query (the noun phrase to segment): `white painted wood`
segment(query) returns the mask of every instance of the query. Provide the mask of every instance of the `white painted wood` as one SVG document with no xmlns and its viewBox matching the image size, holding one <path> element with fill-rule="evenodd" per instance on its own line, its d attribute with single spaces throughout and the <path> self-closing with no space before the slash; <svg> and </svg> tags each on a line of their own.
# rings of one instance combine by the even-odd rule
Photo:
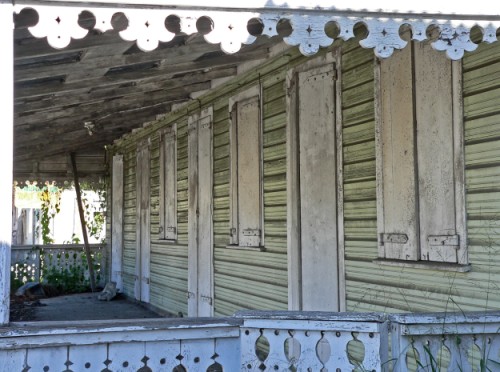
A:
<svg viewBox="0 0 500 372">
<path fill-rule="evenodd" d="M 136 195 L 137 200 L 136 207 L 136 212 L 137 216 L 136 225 L 137 246 L 136 255 L 136 263 L 135 298 L 143 302 L 149 302 L 150 280 L 150 161 L 149 140 L 140 143 L 137 151 L 136 186 L 137 184 Z"/>
<path fill-rule="evenodd" d="M 2 77 L 2 82 L 0 86 L 0 123 L 2 130 L 2 134 L 0 137 L 0 151 L 2 158 L 0 165 L 0 173 L 2 176 L 0 183 L 0 195 L 2 208 L 0 208 L 0 325 L 7 324 L 9 320 L 10 288 L 10 271 L 11 253 L 10 253 L 12 234 L 13 180 L 13 109 L 14 105 L 13 96 L 13 62 L 14 58 L 13 53 L 13 3 L 0 3 L 0 44 L 2 47 L 2 55 L 0 58 L 0 69 Z"/>
<path fill-rule="evenodd" d="M 59 346 L 57 347 L 49 347 L 37 349 L 35 348 L 29 349 L 27 352 L 26 365 L 30 367 L 29 369 L 34 371 L 55 370 L 66 370 L 67 368 L 65 364 L 67 362 L 68 350 L 68 346 Z"/>
<path fill-rule="evenodd" d="M 198 152 L 198 128 L 199 113 L 188 117 L 188 291 L 187 295 L 188 305 L 188 316 L 193 317 L 197 316 L 198 312 L 198 300 L 199 296 L 198 289 L 198 247 L 199 243 L 198 226 L 199 221 L 198 216 L 198 186 L 199 178 L 198 173 L 199 169 L 198 162 L 199 157 Z"/>
<path fill-rule="evenodd" d="M 452 62 L 452 78 L 453 100 L 453 130 L 454 152 L 455 199 L 456 217 L 456 234 L 460 237 L 459 248 L 457 254 L 458 263 L 464 265 L 469 264 L 468 249 L 467 223 L 465 177 L 465 151 L 464 126 L 463 87 L 462 82 L 463 78 L 462 63 L 461 61 Z"/>
<path fill-rule="evenodd" d="M 149 359 L 147 362 L 148 367 L 153 371 L 172 371 L 179 363 L 175 356 L 179 355 L 180 349 L 180 341 L 167 341 L 145 342 L 145 354 Z"/>
<path fill-rule="evenodd" d="M 261 96 L 260 87 L 256 86 L 230 98 L 229 109 L 231 114 L 230 133 L 231 145 L 231 188 L 230 192 L 231 210 L 231 244 L 243 247 L 261 247 L 263 242 L 263 193 L 262 170 L 262 149 Z"/>
<path fill-rule="evenodd" d="M 378 221 L 379 245 L 383 247 L 384 257 L 389 259 L 414 260 L 419 259 L 418 217 L 416 213 L 417 207 L 417 178 L 415 166 L 416 160 L 414 118 L 412 64 L 412 50 L 410 46 L 394 55 L 391 59 L 380 61 L 380 92 L 378 96 L 380 108 L 380 116 L 377 121 L 378 153 L 381 157 L 378 163 L 378 172 L 384 184 L 379 183 L 379 196 L 383 202 L 383 214 L 382 219 Z"/>
<path fill-rule="evenodd" d="M 300 200 L 302 283 L 302 310 L 324 310 L 339 311 L 337 234 L 336 175 L 335 106 L 334 73 L 333 64 L 327 65 L 298 73 L 298 111 L 299 121 L 298 126 L 299 148 Z"/>
<path fill-rule="evenodd" d="M 212 129 L 213 111 L 211 106 L 197 114 L 190 116 L 188 120 L 188 145 L 189 157 L 188 162 L 189 174 L 188 193 L 189 197 L 188 218 L 189 237 L 188 246 L 188 316 L 212 316 L 214 307 L 213 250 L 213 157 Z"/>
<path fill-rule="evenodd" d="M 75 346 L 71 345 L 68 349 L 68 359 L 72 364 L 67 368 L 73 371 L 98 370 L 102 370 L 106 367 L 104 363 L 106 360 L 108 355 L 107 344 L 95 344 L 93 345 L 81 345 Z"/>
<path fill-rule="evenodd" d="M 302 306 L 301 292 L 301 263 L 300 259 L 301 255 L 300 238 L 300 216 L 299 209 L 300 205 L 299 200 L 300 191 L 299 187 L 298 148 L 298 137 L 297 128 L 298 124 L 297 109 L 297 95 L 295 92 L 297 83 L 294 70 L 287 71 L 287 94 L 286 98 L 288 123 L 286 131 L 287 135 L 287 233 L 288 287 L 288 310 L 300 310 Z"/>
<path fill-rule="evenodd" d="M 418 185 L 419 199 L 418 207 L 419 215 L 421 254 L 421 260 L 449 262 L 457 262 L 457 251 L 458 245 L 442 245 L 443 239 L 429 239 L 433 236 L 456 236 L 455 179 L 453 108 L 452 75 L 451 61 L 434 50 L 428 44 L 420 43 L 414 45 L 415 61 L 415 97 L 417 136 Z"/>
<path fill-rule="evenodd" d="M 177 240 L 177 141 L 176 134 L 178 125 L 174 124 L 162 133 L 160 143 L 160 239 L 173 240 Z"/>
<path fill-rule="evenodd" d="M 250 44 L 257 40 L 255 36 L 249 34 L 246 26 L 251 18 L 259 18 L 264 26 L 261 34 L 271 37 L 277 35 L 277 26 L 280 20 L 286 19 L 291 24 L 293 32 L 283 39 L 287 44 L 297 46 L 304 55 L 312 55 L 317 53 L 321 47 L 327 47 L 333 43 L 333 39 L 324 32 L 326 22 L 335 21 L 340 27 L 339 37 L 345 40 L 354 37 L 354 26 L 361 22 L 367 25 L 369 33 L 360 43 L 364 48 L 373 48 L 377 57 L 386 58 L 392 55 L 394 50 L 404 48 L 408 43 L 399 36 L 399 29 L 404 24 L 409 24 L 412 28 L 413 40 L 426 40 L 426 30 L 429 25 L 440 27 L 440 34 L 433 44 L 435 49 L 445 51 L 449 58 L 456 59 L 462 58 L 465 51 L 474 51 L 478 46 L 470 40 L 470 28 L 476 24 L 485 30 L 483 40 L 487 42 L 496 42 L 495 30 L 500 26 L 499 18 L 490 13 L 485 17 L 470 21 L 465 26 L 462 20 L 455 12 L 440 19 L 429 15 L 428 9 L 422 14 L 413 11 L 411 19 L 398 16 L 399 5 L 392 7 L 390 12 L 379 18 L 380 9 L 376 8 L 374 13 L 357 12 L 349 5 L 350 12 L 339 14 L 337 5 L 333 11 L 330 7 L 315 12 L 305 11 L 311 5 L 297 9 L 292 6 L 290 11 L 284 13 L 273 5 L 266 9 L 250 8 L 226 9 L 206 7 L 184 8 L 176 4 L 175 15 L 179 17 L 181 32 L 189 35 L 196 32 L 196 21 L 203 16 L 212 19 L 213 30 L 205 36 L 206 41 L 220 45 L 222 50 L 228 53 L 234 53 L 240 50 L 242 44 Z M 39 15 L 39 22 L 29 30 L 36 37 L 46 37 L 50 45 L 56 48 L 65 48 L 72 39 L 81 39 L 89 32 L 78 24 L 78 15 L 84 10 L 90 11 L 96 18 L 95 28 L 102 32 L 112 29 L 112 16 L 118 11 L 123 12 L 129 21 L 127 28 L 119 33 L 122 38 L 129 41 L 136 41 L 139 48 L 148 51 L 156 49 L 160 41 L 165 42 L 169 41 L 176 35 L 164 27 L 164 21 L 173 11 L 164 5 L 151 11 L 146 2 L 116 8 L 112 6 L 93 6 L 83 2 L 71 7 L 59 6 L 52 4 L 21 4 L 16 6 L 17 13 L 27 6 L 35 8 Z"/>
<path fill-rule="evenodd" d="M 238 179 L 238 240 L 240 246 L 250 246 L 255 247 L 260 245 L 262 229 L 261 222 L 261 198 L 260 167 L 261 163 L 260 154 L 260 98 L 257 96 L 237 103 L 237 153 L 238 161 L 237 165 Z"/>
<path fill-rule="evenodd" d="M 7 371 L 11 371 L 20 370 L 25 367 L 24 363 L 26 359 L 26 355 L 28 351 L 25 348 L 20 350 L 0 350 L 0 359 L 2 364 L 2 368 Z"/>
<path fill-rule="evenodd" d="M 112 211 L 111 252 L 111 280 L 115 282 L 118 290 L 123 291 L 122 265 L 123 265 L 123 211 L 124 206 L 123 173 L 123 155 L 114 155 L 112 162 Z"/>
<path fill-rule="evenodd" d="M 343 161 L 343 129 L 342 104 L 342 68 L 336 68 L 335 93 L 336 93 L 335 102 L 336 146 L 337 166 L 337 229 L 338 251 L 338 264 L 339 296 L 339 311 L 346 311 L 346 295 L 345 264 L 345 245 L 344 222 L 344 192 Z M 336 66 L 342 66 L 342 52 L 341 48 L 336 48 L 333 53 Z"/>
<path fill-rule="evenodd" d="M 198 208 L 199 212 L 198 217 L 198 233 L 199 237 L 198 242 L 198 291 L 199 295 L 198 302 L 198 316 L 206 317 L 213 316 L 214 310 L 214 281 L 213 274 L 214 270 L 213 253 L 213 137 L 212 133 L 213 111 L 212 106 L 202 112 L 200 116 L 198 133 L 199 137 L 198 144 L 198 164 L 199 168 L 198 175 Z"/>
<path fill-rule="evenodd" d="M 467 264 L 466 239 L 463 143 L 463 114 L 460 83 L 461 67 L 452 68 L 452 62 L 432 49 L 429 43 L 415 43 L 387 61 L 382 61 L 377 76 L 380 91 L 377 110 L 378 115 L 376 136 L 377 148 L 377 178 L 379 250 L 380 257 L 391 259 Z"/>
</svg>

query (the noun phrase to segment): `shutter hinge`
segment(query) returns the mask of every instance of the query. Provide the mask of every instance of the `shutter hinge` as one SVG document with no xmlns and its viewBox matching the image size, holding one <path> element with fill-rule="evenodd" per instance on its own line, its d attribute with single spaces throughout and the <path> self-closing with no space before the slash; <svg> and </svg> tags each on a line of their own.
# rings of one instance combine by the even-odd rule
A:
<svg viewBox="0 0 500 372">
<path fill-rule="evenodd" d="M 408 237 L 406 234 L 390 233 L 384 233 L 382 234 L 381 235 L 381 242 L 382 244 L 387 243 L 402 244 L 406 244 L 408 241 Z"/>
<path fill-rule="evenodd" d="M 429 235 L 427 240 L 429 245 L 432 246 L 454 246 L 458 248 L 460 243 L 459 235 Z"/>
<path fill-rule="evenodd" d="M 205 302 L 211 305 L 212 305 L 213 300 L 212 297 L 204 295 L 200 295 L 200 297 L 201 301 Z"/>
</svg>

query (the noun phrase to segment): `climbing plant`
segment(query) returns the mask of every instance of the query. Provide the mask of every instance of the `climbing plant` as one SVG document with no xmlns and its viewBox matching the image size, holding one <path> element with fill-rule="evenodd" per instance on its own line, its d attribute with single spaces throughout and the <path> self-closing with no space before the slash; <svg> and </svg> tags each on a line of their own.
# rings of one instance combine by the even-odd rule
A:
<svg viewBox="0 0 500 372">
<path fill-rule="evenodd" d="M 50 225 L 52 219 L 60 212 L 61 192 L 61 188 L 57 187 L 54 183 L 51 184 L 47 182 L 43 188 L 41 188 L 40 193 L 41 207 L 40 220 L 42 239 L 43 244 L 50 244 L 54 242 L 51 232 Z"/>
</svg>

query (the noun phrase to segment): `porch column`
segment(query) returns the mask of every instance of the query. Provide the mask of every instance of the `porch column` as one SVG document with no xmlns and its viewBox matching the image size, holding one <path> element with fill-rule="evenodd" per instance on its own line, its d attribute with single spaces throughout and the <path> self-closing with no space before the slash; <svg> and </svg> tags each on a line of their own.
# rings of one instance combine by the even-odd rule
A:
<svg viewBox="0 0 500 372">
<path fill-rule="evenodd" d="M 13 30 L 14 26 L 13 19 L 13 5 L 11 1 L 0 0 L 0 124 L 0 153 L 1 157 L 0 166 L 0 285 L 0 326 L 9 323 L 10 266 L 12 231 L 12 197 L 13 175 Z"/>
</svg>

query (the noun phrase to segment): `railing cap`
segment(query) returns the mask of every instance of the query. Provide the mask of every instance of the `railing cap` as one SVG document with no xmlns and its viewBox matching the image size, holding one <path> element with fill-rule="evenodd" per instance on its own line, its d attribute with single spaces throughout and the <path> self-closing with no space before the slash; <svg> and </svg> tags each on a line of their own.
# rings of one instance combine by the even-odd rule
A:
<svg viewBox="0 0 500 372">
<path fill-rule="evenodd" d="M 234 318 L 253 319 L 289 320 L 300 320 L 323 321 L 337 321 L 341 322 L 345 321 L 356 322 L 378 322 L 382 323 L 385 322 L 387 317 L 385 313 L 366 313 L 344 312 L 303 311 L 279 311 L 263 310 L 265 311 L 257 310 L 243 310 L 235 313 Z"/>
<path fill-rule="evenodd" d="M 482 323 L 487 323 L 500 322 L 500 311 L 492 311 L 488 312 L 482 311 L 470 312 L 465 313 L 459 312 L 447 312 L 425 313 L 414 313 L 390 314 L 388 318 L 390 322 L 408 325 L 415 324 L 452 324 L 465 323 L 469 324 Z"/>
</svg>

